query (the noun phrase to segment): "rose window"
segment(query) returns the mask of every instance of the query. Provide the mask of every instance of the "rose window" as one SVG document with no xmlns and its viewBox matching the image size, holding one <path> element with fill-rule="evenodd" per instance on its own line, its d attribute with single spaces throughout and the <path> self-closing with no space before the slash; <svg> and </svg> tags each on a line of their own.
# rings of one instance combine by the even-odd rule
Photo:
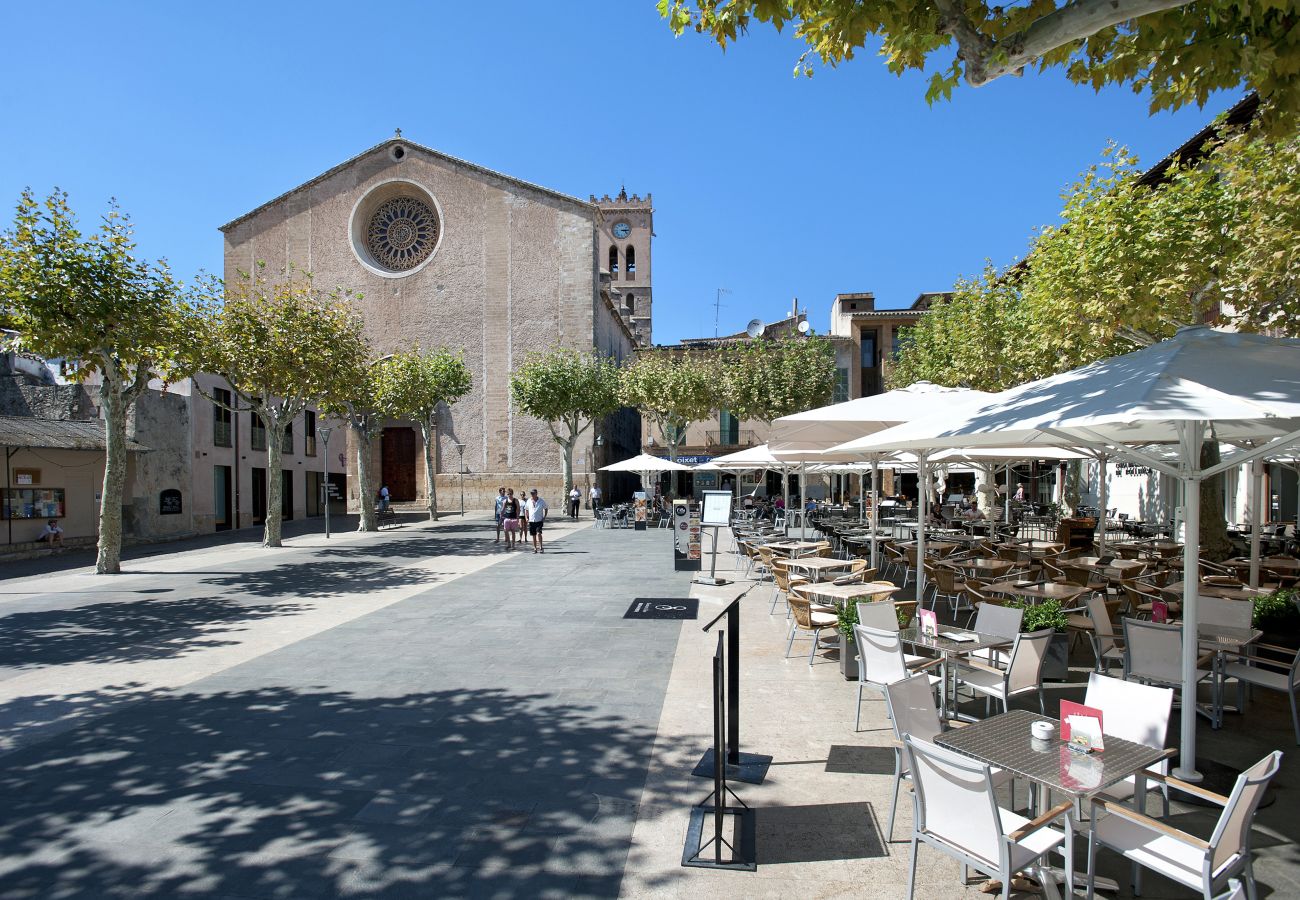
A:
<svg viewBox="0 0 1300 900">
<path fill-rule="evenodd" d="M 371 217 L 366 238 L 366 246 L 378 264 L 393 271 L 407 271 L 419 265 L 429 257 L 437 244 L 439 224 L 435 212 L 425 203 L 412 197 L 398 197 L 382 203 Z"/>
</svg>

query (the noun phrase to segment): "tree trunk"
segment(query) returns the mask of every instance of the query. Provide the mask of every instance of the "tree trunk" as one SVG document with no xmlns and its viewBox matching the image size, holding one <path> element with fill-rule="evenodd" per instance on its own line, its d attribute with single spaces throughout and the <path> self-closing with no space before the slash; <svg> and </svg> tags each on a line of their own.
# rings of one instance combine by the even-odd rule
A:
<svg viewBox="0 0 1300 900">
<path fill-rule="evenodd" d="M 430 521 L 437 521 L 439 517 L 436 492 L 435 445 L 435 430 L 430 416 L 421 421 L 420 425 L 424 443 L 424 451 L 426 475 L 426 483 Z"/>
<path fill-rule="evenodd" d="M 268 548 L 282 547 L 283 495 L 282 451 L 284 439 L 284 425 L 277 419 L 274 423 L 266 417 L 261 417 L 267 434 L 267 505 L 264 526 L 264 537 L 262 546 Z"/>
<path fill-rule="evenodd" d="M 1227 534 L 1227 524 L 1224 512 L 1224 475 L 1220 473 L 1202 482 L 1200 496 L 1199 536 L 1201 557 L 1210 561 L 1221 562 L 1233 555 L 1233 548 Z M 1212 438 L 1203 442 L 1200 455 L 1201 469 L 1216 465 L 1221 461 L 1218 440 Z"/>
<path fill-rule="evenodd" d="M 1073 460 L 1068 462 L 1062 515 L 1073 516 L 1077 510 L 1081 497 L 1081 486 L 1083 470 L 1083 460 Z M 1006 488 L 1009 490 L 1009 483 Z"/>
<path fill-rule="evenodd" d="M 372 448 L 371 433 L 364 422 L 360 425 L 350 421 L 349 427 L 356 444 L 356 456 L 359 490 L 359 520 L 358 531 L 378 531 L 377 520 L 374 505 L 374 493 L 370 460 Z"/>
<path fill-rule="evenodd" d="M 99 529 L 96 568 L 98 574 L 119 574 L 122 537 L 122 502 L 127 462 L 126 435 L 127 402 L 123 394 L 120 374 L 105 371 L 100 390 L 101 409 L 105 422 L 105 462 L 98 525 Z"/>
<path fill-rule="evenodd" d="M 560 442 L 563 454 L 564 480 L 563 498 L 566 504 L 573 486 L 573 452 L 578 435 L 574 434 L 566 440 Z"/>
</svg>

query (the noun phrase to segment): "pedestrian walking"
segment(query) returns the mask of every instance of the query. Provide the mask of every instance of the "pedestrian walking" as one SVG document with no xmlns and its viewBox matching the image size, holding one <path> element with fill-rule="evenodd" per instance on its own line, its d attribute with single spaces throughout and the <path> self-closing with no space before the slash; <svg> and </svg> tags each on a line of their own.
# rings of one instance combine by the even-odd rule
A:
<svg viewBox="0 0 1300 900">
<path fill-rule="evenodd" d="M 575 484 L 569 495 L 569 513 L 571 518 L 575 520 L 579 518 L 579 514 L 581 497 L 581 493 Z"/>
<path fill-rule="evenodd" d="M 389 508 L 390 492 L 386 483 L 381 486 L 379 493 L 379 511 L 385 511 Z"/>
<path fill-rule="evenodd" d="M 505 488 L 506 496 L 501 508 L 501 515 L 505 537 L 507 551 L 514 550 L 519 542 L 521 506 L 519 499 L 515 497 L 513 488 Z"/>
<path fill-rule="evenodd" d="M 499 488 L 498 494 L 495 500 L 495 507 L 496 537 L 495 542 L 500 543 L 503 527 L 503 522 L 502 511 L 506 498 L 506 489 L 504 486 Z"/>
<path fill-rule="evenodd" d="M 532 539 L 534 553 L 544 553 L 543 534 L 543 527 L 548 511 L 548 506 L 545 500 L 540 497 L 537 488 L 533 488 L 530 492 L 530 497 L 526 506 L 529 534 Z"/>
<path fill-rule="evenodd" d="M 593 483 L 590 489 L 589 496 L 590 507 L 594 517 L 601 504 L 601 491 L 598 485 Z"/>
</svg>

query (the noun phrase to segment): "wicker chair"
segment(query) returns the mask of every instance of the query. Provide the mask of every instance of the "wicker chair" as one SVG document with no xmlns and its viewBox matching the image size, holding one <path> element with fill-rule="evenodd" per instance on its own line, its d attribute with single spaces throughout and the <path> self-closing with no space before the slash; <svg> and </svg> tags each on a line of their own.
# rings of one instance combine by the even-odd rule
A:
<svg viewBox="0 0 1300 900">
<path fill-rule="evenodd" d="M 769 612 L 774 615 L 778 604 L 782 599 L 782 595 L 788 596 L 792 587 L 809 581 L 804 577 L 790 574 L 788 560 L 774 559 L 772 563 L 772 570 L 774 582 L 774 588 L 772 601 Z"/>
<path fill-rule="evenodd" d="M 952 567 L 940 564 L 933 567 L 927 566 L 927 577 L 933 577 L 935 606 L 941 598 L 947 600 L 954 618 L 959 610 L 974 610 L 965 594 L 965 581 L 959 572 Z"/>
<path fill-rule="evenodd" d="M 796 593 L 792 593 L 787 600 L 791 615 L 791 626 L 787 646 L 786 658 L 789 658 L 794 639 L 800 631 L 811 635 L 812 643 L 808 658 L 808 665 L 811 667 L 820 643 L 820 635 L 823 630 L 837 631 L 838 618 L 835 614 L 812 608 L 810 602 Z"/>
</svg>

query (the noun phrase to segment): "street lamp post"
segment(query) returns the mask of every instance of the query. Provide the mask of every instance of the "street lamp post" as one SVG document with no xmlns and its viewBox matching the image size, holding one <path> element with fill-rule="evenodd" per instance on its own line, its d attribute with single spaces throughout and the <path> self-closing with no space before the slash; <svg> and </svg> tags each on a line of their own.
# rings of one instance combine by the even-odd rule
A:
<svg viewBox="0 0 1300 900">
<path fill-rule="evenodd" d="M 463 519 L 464 513 L 464 482 L 463 478 L 464 474 L 463 458 L 463 454 L 465 447 L 464 443 L 456 442 L 454 446 L 458 454 L 458 464 L 460 487 L 460 514 Z"/>
<path fill-rule="evenodd" d="M 317 429 L 323 443 L 324 463 L 324 483 L 322 487 L 324 507 L 325 527 L 325 538 L 330 539 L 330 491 L 329 468 L 329 440 L 333 427 L 321 427 Z"/>
</svg>

